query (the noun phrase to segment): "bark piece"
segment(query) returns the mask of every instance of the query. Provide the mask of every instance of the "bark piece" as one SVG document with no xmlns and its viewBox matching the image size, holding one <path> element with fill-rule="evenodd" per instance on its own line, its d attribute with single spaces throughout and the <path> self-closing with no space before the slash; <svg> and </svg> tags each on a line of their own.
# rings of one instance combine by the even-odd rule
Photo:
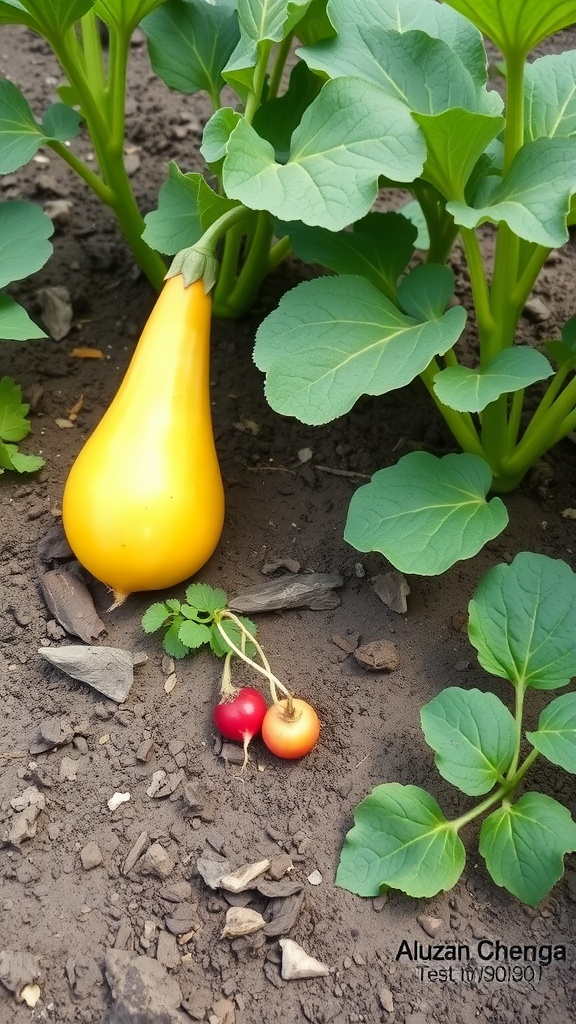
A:
<svg viewBox="0 0 576 1024">
<path fill-rule="evenodd" d="M 92 598 L 86 586 L 72 571 L 62 568 L 47 571 L 40 576 L 40 584 L 45 602 L 50 612 L 68 633 L 77 636 L 87 644 L 98 638 L 107 629 L 97 613 Z"/>
<path fill-rule="evenodd" d="M 133 671 L 136 657 L 132 652 L 122 649 L 103 646 L 93 646 L 70 645 L 57 648 L 41 648 L 37 651 L 43 658 L 73 678 L 85 683 L 98 692 L 120 704 L 125 701 L 134 681 Z"/>
<path fill-rule="evenodd" d="M 230 609 L 236 612 L 249 613 L 303 607 L 314 609 L 332 609 L 341 603 L 339 596 L 333 593 L 334 589 L 343 586 L 343 578 L 337 573 L 303 573 L 283 577 L 260 583 L 237 594 L 229 603 Z"/>
</svg>

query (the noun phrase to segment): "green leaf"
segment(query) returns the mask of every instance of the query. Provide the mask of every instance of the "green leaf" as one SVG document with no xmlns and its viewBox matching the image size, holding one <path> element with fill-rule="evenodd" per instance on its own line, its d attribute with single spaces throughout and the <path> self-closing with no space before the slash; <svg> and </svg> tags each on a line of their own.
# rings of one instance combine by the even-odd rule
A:
<svg viewBox="0 0 576 1024">
<path fill-rule="evenodd" d="M 157 208 L 146 215 L 143 237 L 147 244 L 161 253 L 172 255 L 196 243 L 205 231 L 217 218 L 237 204 L 218 195 L 210 188 L 200 173 L 183 173 L 172 161 L 168 167 L 169 177 L 160 189 Z"/>
<path fill-rule="evenodd" d="M 5 339 L 13 341 L 23 341 L 48 337 L 30 318 L 25 310 L 10 297 L 4 294 L 0 294 L 0 340 Z"/>
<path fill-rule="evenodd" d="M 12 378 L 4 377 L 0 381 L 0 440 L 12 442 L 18 442 L 29 434 L 31 427 L 26 417 L 29 411 L 29 405 L 22 403 L 22 388 L 16 384 Z"/>
<path fill-rule="evenodd" d="M 22 5 L 32 16 L 36 25 L 42 34 L 48 39 L 52 38 L 60 40 L 64 31 L 94 6 L 94 0 L 22 0 Z"/>
<path fill-rule="evenodd" d="M 12 282 L 26 277 L 40 269 L 46 263 L 52 252 L 52 244 L 48 241 L 54 230 L 54 225 L 41 209 L 30 202 L 22 201 L 11 201 L 0 204 L 0 289 Z"/>
<path fill-rule="evenodd" d="M 336 38 L 309 48 L 300 48 L 296 51 L 313 68 L 323 71 L 332 77 L 360 75 L 373 82 L 382 80 L 382 62 L 386 62 L 388 41 L 385 32 L 405 33 L 416 29 L 433 38 L 442 40 L 469 71 L 478 87 L 485 85 L 487 78 L 487 61 L 481 35 L 470 22 L 445 5 L 432 0 L 329 0 L 328 14 L 337 32 Z"/>
<path fill-rule="evenodd" d="M 158 602 L 153 604 L 147 609 L 142 618 L 141 623 L 143 629 L 145 633 L 151 633 L 156 631 L 162 627 L 171 617 L 171 613 L 165 602 Z"/>
<path fill-rule="evenodd" d="M 436 754 L 435 763 L 441 775 L 464 793 L 474 796 L 488 793 L 497 782 L 504 782 L 503 777 L 512 760 L 516 744 L 516 730 L 514 718 L 511 713 L 495 694 L 474 689 L 466 690 L 456 687 L 448 687 L 421 709 L 420 717 L 426 741 Z"/>
<path fill-rule="evenodd" d="M 240 29 L 240 40 L 223 72 L 224 78 L 233 86 L 238 85 L 251 88 L 253 72 L 264 44 L 282 41 L 295 27 L 304 16 L 312 0 L 238 0 L 236 4 Z"/>
<path fill-rule="evenodd" d="M 511 681 L 514 685 L 546 690 L 565 686 L 576 673 L 576 576 L 567 563 L 531 552 L 520 552 L 509 565 L 503 564 L 494 566 L 480 580 L 469 606 L 469 639 L 478 652 L 478 661 L 488 672 Z"/>
<path fill-rule="evenodd" d="M 226 635 L 236 647 L 242 650 L 242 632 L 235 622 L 229 619 L 221 619 L 220 624 Z M 228 654 L 231 649 L 215 625 L 211 632 L 210 644 L 212 650 L 217 656 L 222 657 Z M 254 623 L 246 617 L 239 616 L 240 620 L 245 627 L 253 636 L 256 635 L 257 629 Z M 256 652 L 255 646 L 249 641 L 244 641 L 244 650 L 248 657 L 253 657 Z"/>
<path fill-rule="evenodd" d="M 325 423 L 347 412 L 362 394 L 383 394 L 405 385 L 424 370 L 433 357 L 453 346 L 464 328 L 466 313 L 461 307 L 448 310 L 441 318 L 422 324 L 403 314 L 379 291 L 362 277 L 344 276 L 338 278 L 322 277 L 301 284 L 284 296 L 277 309 L 264 320 L 257 332 L 253 358 L 257 366 L 266 373 L 266 397 L 275 411 L 294 416 L 309 424 Z"/>
<path fill-rule="evenodd" d="M 186 620 L 180 626 L 178 632 L 178 638 L 188 649 L 196 649 L 209 642 L 211 638 L 211 629 L 207 626 L 199 623 L 193 620 Z"/>
<path fill-rule="evenodd" d="M 478 0 L 444 0 L 447 4 L 467 17 L 477 28 L 497 45 L 504 55 L 526 56 L 532 49 L 549 36 L 573 24 L 576 20 L 576 0 L 483 0 L 479 5 Z"/>
<path fill-rule="evenodd" d="M 452 454 L 439 458 L 425 452 L 414 452 L 401 458 L 396 465 L 376 472 L 369 483 L 359 488 L 354 494 L 350 504 L 344 536 L 345 540 L 359 551 L 380 551 L 400 572 L 433 575 L 442 573 L 458 560 L 472 557 L 505 528 L 508 518 L 505 506 L 499 498 L 485 499 L 491 484 L 491 474 L 488 464 L 478 456 L 466 454 Z"/>
<path fill-rule="evenodd" d="M 465 187 L 475 166 L 490 142 L 498 135 L 505 123 L 504 118 L 460 109 L 451 109 L 434 116 L 414 113 L 414 119 L 421 127 L 427 141 L 427 156 L 422 176 L 439 190 L 446 198 L 464 200 Z"/>
<path fill-rule="evenodd" d="M 189 654 L 189 648 L 183 644 L 179 637 L 179 631 L 183 621 L 183 616 L 176 616 L 172 624 L 165 634 L 163 640 L 163 646 L 166 653 L 175 658 L 180 659 Z"/>
<path fill-rule="evenodd" d="M 165 2 L 165 0 L 120 0 L 96 0 L 94 7 L 95 12 L 110 28 L 119 30 L 126 34 L 131 33 L 145 16 Z"/>
<path fill-rule="evenodd" d="M 397 181 L 412 181 L 422 170 L 425 151 L 420 131 L 403 104 L 383 94 L 382 90 L 357 79 L 349 78 L 326 83 L 317 99 L 306 110 L 299 126 L 293 134 L 289 160 L 283 165 L 276 162 L 273 148 L 245 120 L 241 119 L 230 136 L 223 174 L 224 188 L 228 196 L 239 200 L 251 209 L 266 210 L 285 222 L 296 219 L 336 231 L 365 215 L 370 209 L 377 195 L 379 175 L 383 174 Z"/>
<path fill-rule="evenodd" d="M 336 885 L 363 896 L 377 896 L 384 886 L 399 889 L 413 897 L 429 897 L 454 886 L 461 874 L 465 863 L 465 852 L 462 842 L 446 820 L 434 798 L 418 787 L 390 783 L 377 786 L 356 808 L 354 816 L 355 825 L 346 836 L 336 876 Z"/>
<path fill-rule="evenodd" d="M 526 346 L 518 346 L 501 352 L 483 369 L 474 370 L 463 366 L 445 368 L 435 376 L 433 385 L 435 393 L 442 403 L 458 411 L 479 412 L 501 395 L 525 388 L 552 375 L 554 371 L 548 360 L 541 352 Z"/>
<path fill-rule="evenodd" d="M 47 139 L 51 139 L 62 142 L 69 141 L 78 135 L 82 118 L 78 111 L 63 103 L 54 103 L 47 108 L 42 118 L 42 127 Z"/>
<path fill-rule="evenodd" d="M 536 60 L 525 67 L 525 141 L 532 141 L 540 137 L 573 137 L 576 133 L 576 51 L 572 50 L 559 54 L 549 55 Z"/>
<path fill-rule="evenodd" d="M 552 701 L 542 712 L 539 719 L 538 730 L 526 733 L 526 737 L 533 746 L 551 762 L 576 775 L 576 693 L 572 692 L 563 695 Z"/>
<path fill-rule="evenodd" d="M 396 297 L 398 279 L 412 256 L 417 234 L 416 228 L 404 215 L 394 212 L 373 212 L 355 223 L 351 231 L 332 232 L 322 228 L 307 226 L 297 221 L 279 225 L 281 234 L 287 233 L 296 254 L 304 261 L 323 265 L 338 274 L 360 274 L 394 302 Z"/>
<path fill-rule="evenodd" d="M 563 856 L 576 850 L 576 825 L 567 809 L 549 796 L 535 792 L 524 793 L 515 804 L 503 806 L 485 819 L 481 827 L 479 847 L 487 868 L 495 883 L 505 888 L 530 906 L 536 906 L 549 892 L 564 873 Z"/>
<path fill-rule="evenodd" d="M 449 267 L 437 264 L 419 264 L 402 281 L 398 289 L 398 296 L 399 304 L 407 314 L 421 323 L 438 320 L 444 315 L 446 307 L 454 292 L 455 284 L 454 274 Z"/>
<path fill-rule="evenodd" d="M 446 204 L 456 223 L 468 228 L 474 228 L 483 223 L 504 221 L 518 237 L 549 248 L 562 246 L 568 239 L 566 221 L 572 193 L 576 191 L 576 139 L 540 139 L 523 145 L 515 157 L 509 170 L 503 179 L 491 177 L 482 179 L 472 207 L 468 203 L 452 201 Z"/>
<path fill-rule="evenodd" d="M 213 588 L 206 584 L 200 583 L 194 583 L 189 585 L 186 591 L 186 601 L 197 611 L 206 612 L 213 616 L 217 612 L 224 610 L 227 604 L 227 594 L 222 588 Z"/>
<path fill-rule="evenodd" d="M 217 98 L 224 84 L 222 72 L 239 39 L 238 20 L 232 3 L 211 4 L 203 0 L 167 0 L 144 19 L 141 26 L 147 37 L 151 63 L 156 74 L 171 88 L 187 94 L 205 90 L 213 99 Z"/>
<path fill-rule="evenodd" d="M 0 0 L 0 25 L 5 24 L 20 24 L 25 25 L 30 28 L 35 28 L 35 23 L 33 17 L 29 15 L 22 4 L 17 0 Z"/>
<path fill-rule="evenodd" d="M 285 163 L 289 157 L 291 135 L 299 125 L 305 111 L 317 96 L 323 83 L 319 76 L 313 74 L 303 62 L 298 62 L 292 70 L 287 90 L 282 95 L 264 103 L 258 108 L 252 122 L 255 131 L 272 145 L 278 163 Z"/>
<path fill-rule="evenodd" d="M 35 472 L 40 469 L 45 465 L 45 460 L 38 456 L 26 454 L 17 451 L 12 453 L 11 458 L 12 464 L 12 468 L 19 473 L 30 473 Z"/>
</svg>

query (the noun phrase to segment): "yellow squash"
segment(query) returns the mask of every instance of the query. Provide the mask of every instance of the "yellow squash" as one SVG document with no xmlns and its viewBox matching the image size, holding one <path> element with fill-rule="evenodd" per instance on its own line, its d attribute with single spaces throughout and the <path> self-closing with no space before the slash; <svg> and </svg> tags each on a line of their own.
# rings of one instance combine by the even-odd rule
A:
<svg viewBox="0 0 576 1024">
<path fill-rule="evenodd" d="M 200 280 L 185 288 L 181 274 L 167 280 L 140 339 L 118 393 L 75 460 L 65 486 L 62 508 L 64 530 L 77 559 L 98 579 L 114 590 L 117 604 L 130 592 L 166 588 L 186 580 L 205 564 L 218 544 L 224 520 L 224 495 L 212 430 L 209 383 L 211 300 Z"/>
</svg>

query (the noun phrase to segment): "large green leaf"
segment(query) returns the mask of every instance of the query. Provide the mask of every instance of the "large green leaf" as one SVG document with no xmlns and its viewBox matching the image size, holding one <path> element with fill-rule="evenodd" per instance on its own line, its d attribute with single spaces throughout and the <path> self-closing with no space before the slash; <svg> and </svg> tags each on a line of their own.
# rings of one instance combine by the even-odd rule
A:
<svg viewBox="0 0 576 1024">
<path fill-rule="evenodd" d="M 497 782 L 504 782 L 504 774 L 510 765 L 516 746 L 516 730 L 514 718 L 511 713 L 495 694 L 474 689 L 468 691 L 457 687 L 448 687 L 422 708 L 420 715 L 426 742 L 436 753 L 435 762 L 440 774 L 467 795 L 480 795 L 489 792 Z"/>
<path fill-rule="evenodd" d="M 570 139 L 559 138 L 547 139 L 541 138 L 522 146 L 502 180 L 492 177 L 481 180 L 473 207 L 463 202 L 447 202 L 447 208 L 458 224 L 468 228 L 473 228 L 488 221 L 495 223 L 504 221 L 518 237 L 549 248 L 562 246 L 568 239 L 566 220 L 570 205 L 570 197 L 576 190 L 576 138 Z"/>
<path fill-rule="evenodd" d="M 548 55 L 526 65 L 525 72 L 525 141 L 532 141 L 540 137 L 573 137 L 576 133 L 576 51 L 572 50 L 560 54 Z"/>
<path fill-rule="evenodd" d="M 218 195 L 210 188 L 200 173 L 182 173 L 175 163 L 169 163 L 169 178 L 161 187 L 158 200 L 158 208 L 145 216 L 146 227 L 143 236 L 148 245 L 162 253 L 172 255 L 187 247 L 194 245 L 200 238 L 206 229 L 220 216 L 237 204 Z"/>
<path fill-rule="evenodd" d="M 465 366 L 449 367 L 438 373 L 434 379 L 434 391 L 442 403 L 458 411 L 479 412 L 501 395 L 525 388 L 552 375 L 554 371 L 548 360 L 541 352 L 526 346 L 519 346 L 502 351 L 483 369 L 473 370 Z"/>
<path fill-rule="evenodd" d="M 11 173 L 29 161 L 43 144 L 53 139 L 64 141 L 75 137 L 79 131 L 80 116 L 72 109 L 62 104 L 55 104 L 46 111 L 46 126 L 39 125 L 35 119 L 27 101 L 17 86 L 7 80 L 0 80 L 0 174 Z"/>
<path fill-rule="evenodd" d="M 434 798 L 421 788 L 391 783 L 377 786 L 355 809 L 355 825 L 346 836 L 336 876 L 336 885 L 363 896 L 377 896 L 382 888 L 394 887 L 414 897 L 429 897 L 454 886 L 461 874 L 465 863 L 465 850 L 457 834 L 446 820 Z"/>
<path fill-rule="evenodd" d="M 247 121 L 241 119 L 230 136 L 223 174 L 225 193 L 253 209 L 266 210 L 284 221 L 299 219 L 308 224 L 339 230 L 363 216 L 369 211 L 377 196 L 379 176 L 383 174 L 397 181 L 412 181 L 421 173 L 426 152 L 422 136 L 404 104 L 385 95 L 382 90 L 359 79 L 349 78 L 327 83 L 317 98 L 307 109 L 298 128 L 293 132 L 289 160 L 284 164 L 277 163 L 272 145 L 258 135 Z"/>
<path fill-rule="evenodd" d="M 482 178 L 473 206 L 458 202 L 449 202 L 446 207 L 457 223 L 465 227 L 475 227 L 488 221 L 496 223 L 502 220 L 521 238 L 550 249 L 562 246 L 569 239 L 566 221 L 570 207 L 570 198 L 576 189 L 576 138 L 539 138 L 523 145 L 504 178 Z"/>
<path fill-rule="evenodd" d="M 480 3 L 476 0 L 444 0 L 447 4 L 464 15 L 501 49 L 504 54 L 525 56 L 545 38 L 576 22 L 576 0 L 484 0 Z"/>
<path fill-rule="evenodd" d="M 330 0 L 327 8 L 329 17 L 337 32 L 336 38 L 308 48 L 300 48 L 296 51 L 311 67 L 323 71 L 331 77 L 336 77 L 361 74 L 372 81 L 381 79 L 382 73 L 380 62 L 385 57 L 383 44 L 383 31 L 404 33 L 413 30 L 423 32 L 433 38 L 442 40 L 460 59 L 479 86 L 485 85 L 487 78 L 487 60 L 481 35 L 471 23 L 449 7 L 432 0 Z"/>
<path fill-rule="evenodd" d="M 567 809 L 549 796 L 535 792 L 524 793 L 516 803 L 503 806 L 485 819 L 481 827 L 479 848 L 491 876 L 497 885 L 504 887 L 528 905 L 535 906 L 545 897 L 564 872 L 563 858 L 566 853 L 576 851 L 576 825 Z"/>
<path fill-rule="evenodd" d="M 478 456 L 466 454 L 452 454 L 439 458 L 425 452 L 414 452 L 401 458 L 396 465 L 376 472 L 370 482 L 357 490 L 351 500 L 344 535 L 345 540 L 359 551 L 380 551 L 400 572 L 424 575 L 434 575 L 442 573 L 459 560 L 472 557 L 505 528 L 508 518 L 505 506 L 499 498 L 485 499 L 491 484 L 491 474 L 488 464 Z"/>
<path fill-rule="evenodd" d="M 280 225 L 280 233 L 289 235 L 294 250 L 299 257 L 307 262 L 320 264 L 339 274 L 360 274 L 383 292 L 391 301 L 395 301 L 398 279 L 412 256 L 417 235 L 417 229 L 408 218 L 397 212 L 373 212 L 355 223 L 351 231 L 331 232 L 324 228 L 310 227 L 297 221 Z"/>
<path fill-rule="evenodd" d="M 132 32 L 144 17 L 165 2 L 165 0 L 119 0 L 96 0 L 94 7 L 95 13 L 111 28 L 119 29 L 125 32 Z"/>
<path fill-rule="evenodd" d="M 20 24 L 25 25 L 30 28 L 35 28 L 34 18 L 27 12 L 20 0 L 0 0 L 0 25 L 5 24 Z"/>
<path fill-rule="evenodd" d="M 469 639 L 477 650 L 480 663 L 488 672 L 511 681 L 514 685 L 539 689 L 552 689 L 565 686 L 576 673 L 576 575 L 566 562 L 535 553 L 521 551 L 509 565 L 501 564 L 493 567 L 482 578 L 469 605 Z"/>
<path fill-rule="evenodd" d="M 33 19 L 34 25 L 46 38 L 60 39 L 63 33 L 77 20 L 93 7 L 95 0 L 21 0 L 23 6 L 29 13 Z"/>
<path fill-rule="evenodd" d="M 576 775 L 576 693 L 572 692 L 560 696 L 551 702 L 542 712 L 540 716 L 537 731 L 527 732 L 526 737 L 533 746 L 550 761 Z"/>
<path fill-rule="evenodd" d="M 25 310 L 9 296 L 0 293 L 0 340 L 23 341 L 48 337 L 45 332 L 32 321 Z"/>
<path fill-rule="evenodd" d="M 147 37 L 152 68 L 168 86 L 186 94 L 205 90 L 215 99 L 225 83 L 221 73 L 239 39 L 238 19 L 231 3 L 210 4 L 203 0 L 168 0 L 142 20 L 142 27 Z"/>
<path fill-rule="evenodd" d="M 17 200 L 0 203 L 0 289 L 14 281 L 22 279 L 37 271 L 46 263 L 52 252 L 52 245 L 49 240 L 54 230 L 54 225 L 41 209 L 30 202 Z"/>
<path fill-rule="evenodd" d="M 325 423 L 347 412 L 362 394 L 382 394 L 404 386 L 425 369 L 431 359 L 454 345 L 465 325 L 465 311 L 460 307 L 451 308 L 439 318 L 423 323 L 405 315 L 368 281 L 361 277 L 343 276 L 338 278 L 322 277 L 301 284 L 283 297 L 277 309 L 264 320 L 257 333 L 254 354 L 256 365 L 267 373 L 266 395 L 273 409 L 311 424 Z"/>
<path fill-rule="evenodd" d="M 448 199 L 464 200 L 466 185 L 475 166 L 489 144 L 501 130 L 505 120 L 499 116 L 492 116 L 458 108 L 448 110 L 434 116 L 414 113 L 414 118 L 423 131 L 427 145 L 427 156 L 422 176 L 433 185 Z"/>
</svg>

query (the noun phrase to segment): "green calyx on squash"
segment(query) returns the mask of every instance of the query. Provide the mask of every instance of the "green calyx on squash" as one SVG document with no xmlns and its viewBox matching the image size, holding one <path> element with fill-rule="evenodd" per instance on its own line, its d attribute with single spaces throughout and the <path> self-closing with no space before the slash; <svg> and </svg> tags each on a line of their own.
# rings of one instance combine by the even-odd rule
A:
<svg viewBox="0 0 576 1024">
<path fill-rule="evenodd" d="M 83 566 L 115 592 L 117 607 L 130 592 L 168 588 L 192 576 L 207 562 L 218 544 L 224 521 L 224 494 L 212 429 L 209 384 L 210 331 L 212 302 L 201 278 L 186 287 L 180 273 L 168 278 L 142 333 L 128 369 L 115 398 L 74 462 L 65 485 L 62 506 L 63 526 L 71 548 Z"/>
</svg>

